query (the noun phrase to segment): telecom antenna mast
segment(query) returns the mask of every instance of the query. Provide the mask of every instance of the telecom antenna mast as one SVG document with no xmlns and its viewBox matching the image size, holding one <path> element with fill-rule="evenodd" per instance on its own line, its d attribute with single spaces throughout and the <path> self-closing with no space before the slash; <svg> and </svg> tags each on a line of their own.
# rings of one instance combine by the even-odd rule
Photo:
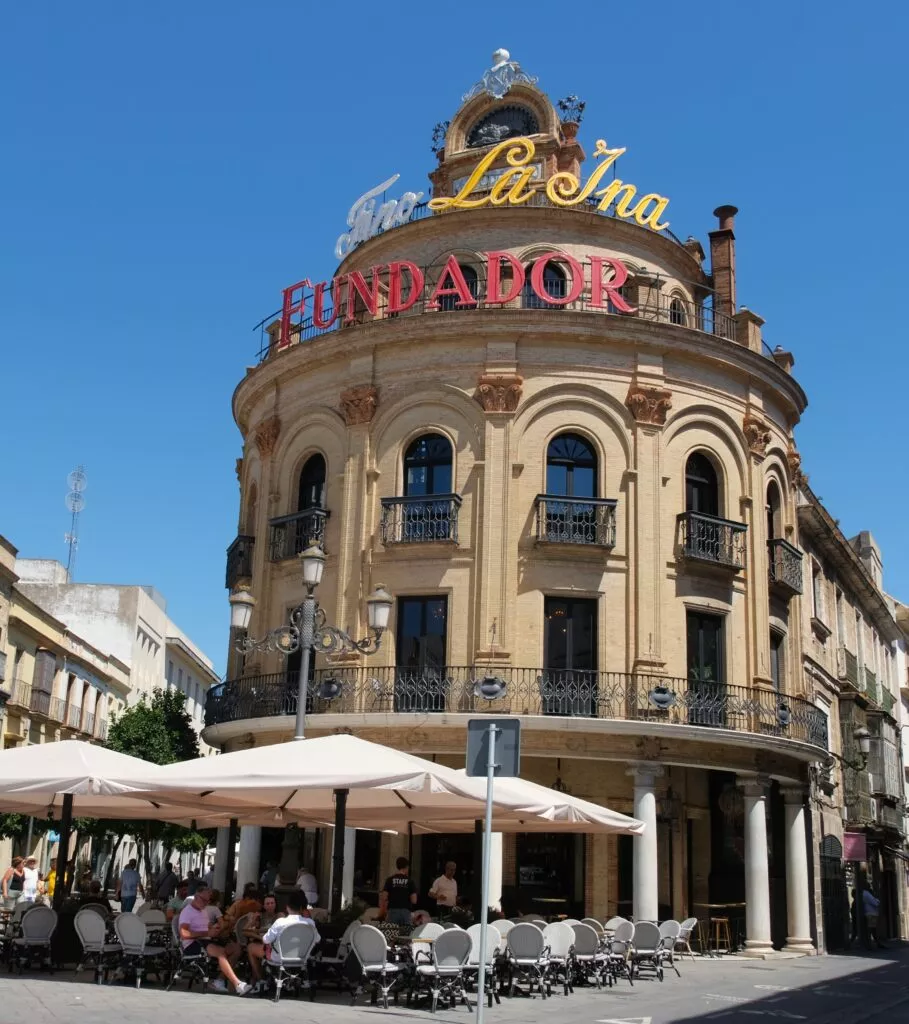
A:
<svg viewBox="0 0 909 1024">
<path fill-rule="evenodd" d="M 78 523 L 79 515 L 85 506 L 85 498 L 83 493 L 87 485 L 87 479 L 83 466 L 79 464 L 68 476 L 67 480 L 70 490 L 65 499 L 67 508 L 71 514 L 71 521 L 70 530 L 65 535 L 65 542 L 68 546 L 67 578 L 72 581 L 75 568 L 76 556 L 78 544 Z"/>
</svg>

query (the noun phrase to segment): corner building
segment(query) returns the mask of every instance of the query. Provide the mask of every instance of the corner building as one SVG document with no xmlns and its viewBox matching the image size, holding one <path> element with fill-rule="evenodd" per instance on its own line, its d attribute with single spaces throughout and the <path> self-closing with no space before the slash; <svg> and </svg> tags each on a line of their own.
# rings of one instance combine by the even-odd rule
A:
<svg viewBox="0 0 909 1024">
<path fill-rule="evenodd" d="M 468 718 L 487 713 L 521 716 L 523 775 L 646 820 L 643 837 L 504 835 L 497 858 L 506 913 L 546 910 L 652 919 L 723 916 L 755 955 L 783 947 L 808 952 L 824 945 L 811 779 L 836 738 L 835 703 L 820 701 L 801 663 L 803 564 L 797 503 L 801 474 L 792 432 L 807 403 L 788 354 L 763 343 L 760 316 L 736 306 L 734 208 L 721 206 L 707 248 L 649 224 L 625 191 L 604 210 L 598 194 L 561 206 L 546 193 L 551 178 L 568 171 L 583 183 L 608 156 L 585 160 L 571 101 L 559 108 L 502 52 L 450 122 L 431 179 L 434 199 L 455 198 L 479 163 L 496 154 L 469 197 L 507 200 L 436 210 L 425 202 L 346 252 L 328 289 L 290 293 L 289 314 L 267 326 L 262 353 L 235 390 L 232 410 L 244 437 L 238 536 L 228 551 L 227 587 L 248 586 L 257 599 L 250 632 L 256 636 L 283 622 L 302 596 L 298 552 L 317 537 L 328 557 L 318 596 L 329 621 L 365 636 L 365 598 L 380 581 L 397 599 L 379 654 L 313 661 L 306 736 L 344 731 L 462 767 Z M 229 680 L 207 697 L 205 740 L 224 749 L 291 740 L 300 660 L 230 651 Z M 462 894 L 470 889 L 472 836 L 413 839 L 414 874 L 423 894 L 447 856 L 458 860 Z M 356 834 L 354 891 L 370 898 L 408 838 Z M 508 201 L 501 176 L 509 167 L 503 141 L 531 139 L 526 201 Z M 275 838 L 244 828 L 240 865 L 281 857 Z M 411 269 L 396 286 L 388 269 L 395 261 L 413 263 L 426 281 L 419 290 Z M 486 700 L 478 683 L 503 680 L 505 694 Z M 409 309 L 397 309 L 409 287 L 420 293 Z M 305 858 L 320 860 L 317 836 Z M 321 856 L 323 893 L 330 858 Z"/>
</svg>

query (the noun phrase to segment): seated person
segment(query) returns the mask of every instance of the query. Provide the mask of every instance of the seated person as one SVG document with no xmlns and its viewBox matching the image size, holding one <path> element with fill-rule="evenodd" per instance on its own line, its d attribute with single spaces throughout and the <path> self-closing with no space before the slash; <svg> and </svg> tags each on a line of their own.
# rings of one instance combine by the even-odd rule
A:
<svg viewBox="0 0 909 1024">
<path fill-rule="evenodd" d="M 258 914 L 261 910 L 255 883 L 250 882 L 244 888 L 242 897 L 234 902 L 224 913 L 219 923 L 219 941 L 233 941 L 235 929 L 238 921 L 246 914 Z"/>
<path fill-rule="evenodd" d="M 165 915 L 168 922 L 178 915 L 183 908 L 190 900 L 188 889 L 188 882 L 185 880 L 179 880 L 175 893 L 168 901 L 165 906 Z"/>
<path fill-rule="evenodd" d="M 239 980 L 234 972 L 232 962 L 240 952 L 239 946 L 234 942 L 221 943 L 210 941 L 218 932 L 218 923 L 210 922 L 206 909 L 210 901 L 211 889 L 202 885 L 179 913 L 179 933 L 184 956 L 207 954 L 217 960 L 223 979 L 216 979 L 211 986 L 215 991 L 227 991 L 227 984 L 231 983 L 237 995 L 245 995 L 252 986 Z"/>
<path fill-rule="evenodd" d="M 219 922 L 223 915 L 220 907 L 222 896 L 219 890 L 212 889 L 208 906 L 205 908 L 211 923 Z"/>
<path fill-rule="evenodd" d="M 112 911 L 111 902 L 103 895 L 101 882 L 97 880 L 93 880 L 89 883 L 88 892 L 80 895 L 79 900 L 80 906 L 93 905 L 97 905 L 102 907 L 109 916 Z"/>
<path fill-rule="evenodd" d="M 263 899 L 263 910 L 259 915 L 256 923 L 257 933 L 257 937 L 259 937 L 271 928 L 275 921 L 285 915 L 277 910 L 277 902 L 276 897 L 273 893 L 269 893 Z"/>
<path fill-rule="evenodd" d="M 262 960 L 266 959 L 270 962 L 275 962 L 272 957 L 272 947 L 282 932 L 292 924 L 302 923 L 312 927 L 315 932 L 314 946 L 320 942 L 320 936 L 315 924 L 310 915 L 308 903 L 304 894 L 298 889 L 288 895 L 286 914 L 277 918 L 265 933 L 261 942 L 251 941 L 247 946 L 247 953 L 257 986 L 262 977 Z"/>
</svg>

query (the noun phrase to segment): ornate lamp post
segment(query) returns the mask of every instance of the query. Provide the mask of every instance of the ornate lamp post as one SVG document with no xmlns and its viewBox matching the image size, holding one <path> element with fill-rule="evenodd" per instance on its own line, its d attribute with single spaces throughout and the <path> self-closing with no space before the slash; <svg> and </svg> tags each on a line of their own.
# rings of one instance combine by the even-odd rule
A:
<svg viewBox="0 0 909 1024">
<path fill-rule="evenodd" d="M 380 583 L 366 601 L 370 636 L 356 641 L 337 627 L 327 624 L 325 615 L 315 596 L 315 590 L 321 581 L 325 562 L 325 553 L 319 545 L 311 544 L 300 556 L 306 593 L 302 602 L 291 611 L 288 624 L 275 628 L 259 640 L 246 635 L 256 598 L 246 589 L 238 586 L 230 595 L 231 625 L 236 632 L 235 648 L 242 653 L 254 651 L 281 653 L 286 656 L 300 650 L 302 657 L 298 691 L 294 740 L 303 740 L 310 663 L 314 647 L 325 654 L 346 651 L 372 654 L 377 652 L 388 624 L 393 598 Z"/>
</svg>

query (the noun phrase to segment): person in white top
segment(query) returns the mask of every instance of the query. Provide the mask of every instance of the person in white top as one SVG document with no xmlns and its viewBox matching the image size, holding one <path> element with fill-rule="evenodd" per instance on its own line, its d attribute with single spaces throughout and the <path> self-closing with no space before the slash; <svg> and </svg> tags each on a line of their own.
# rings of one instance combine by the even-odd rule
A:
<svg viewBox="0 0 909 1024">
<path fill-rule="evenodd" d="M 269 962 L 275 962 L 272 957 L 272 946 L 284 930 L 291 925 L 302 923 L 314 929 L 315 935 L 313 948 L 319 943 L 321 938 L 315 923 L 309 915 L 307 901 L 301 892 L 292 892 L 288 896 L 285 916 L 277 918 L 265 934 L 261 942 L 248 942 L 247 951 L 254 978 L 260 979 L 262 974 L 261 964 L 263 959 L 267 958 Z"/>
<path fill-rule="evenodd" d="M 457 883 L 454 877 L 456 872 L 456 862 L 450 861 L 445 864 L 444 873 L 433 882 L 428 894 L 430 898 L 435 898 L 438 908 L 452 909 L 457 906 L 458 888 Z"/>
<path fill-rule="evenodd" d="M 39 880 L 39 874 L 36 866 L 37 862 L 36 857 L 27 857 L 24 863 L 24 869 L 22 887 L 22 893 L 20 898 L 20 902 L 34 902 L 38 894 Z"/>
<path fill-rule="evenodd" d="M 302 891 L 310 907 L 318 905 L 318 882 L 313 874 L 304 867 L 299 870 L 296 882 L 296 887 Z"/>
</svg>

